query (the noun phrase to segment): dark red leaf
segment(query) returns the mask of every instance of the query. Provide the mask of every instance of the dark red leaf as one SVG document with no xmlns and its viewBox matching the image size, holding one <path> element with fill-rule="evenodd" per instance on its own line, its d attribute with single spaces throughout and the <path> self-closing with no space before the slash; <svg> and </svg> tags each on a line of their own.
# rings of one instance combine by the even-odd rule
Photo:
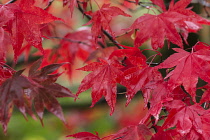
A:
<svg viewBox="0 0 210 140">
<path fill-rule="evenodd" d="M 4 81 L 3 82 L 0 86 L 0 123 L 2 124 L 5 134 L 7 130 L 7 125 L 9 121 L 13 110 L 13 107 L 15 104 L 20 111 L 26 118 L 27 109 L 29 109 L 30 111 L 31 106 L 30 101 L 31 103 L 30 97 L 32 94 L 26 89 L 30 89 L 35 85 L 25 77 L 20 74 L 24 71 L 21 70 L 13 74 L 12 77 L 11 77 Z M 28 97 L 29 95 L 29 99 Z"/>
<path fill-rule="evenodd" d="M 14 18 L 7 23 L 6 29 L 8 30 L 10 34 L 14 52 L 15 56 L 15 62 L 20 54 L 20 52 L 24 39 L 32 46 L 36 47 L 38 49 L 43 53 L 44 53 L 44 51 L 42 47 L 42 36 L 40 30 L 40 25 L 43 24 L 51 22 L 56 20 L 60 20 L 61 19 L 57 18 L 50 14 L 46 11 L 38 7 L 34 6 L 33 7 L 34 1 L 32 0 L 31 1 L 25 0 L 21 0 L 19 4 L 18 6 L 17 4 L 17 10 L 13 11 L 10 9 L 13 13 L 15 15 Z"/>
<path fill-rule="evenodd" d="M 36 84 L 36 85 L 32 90 L 33 93 L 35 93 L 34 98 L 34 106 L 37 113 L 42 123 L 42 120 L 44 111 L 44 107 L 46 107 L 46 109 L 55 115 L 60 119 L 63 121 L 65 121 L 63 114 L 62 109 L 59 103 L 56 98 L 61 97 L 76 97 L 70 90 L 58 84 L 54 83 L 61 74 L 59 73 L 51 74 L 64 64 L 66 63 L 58 64 L 54 64 L 48 65 L 44 67 L 39 70 L 38 68 L 40 67 L 41 63 L 42 60 L 40 59 L 32 65 L 29 71 L 29 76 Z"/>
</svg>

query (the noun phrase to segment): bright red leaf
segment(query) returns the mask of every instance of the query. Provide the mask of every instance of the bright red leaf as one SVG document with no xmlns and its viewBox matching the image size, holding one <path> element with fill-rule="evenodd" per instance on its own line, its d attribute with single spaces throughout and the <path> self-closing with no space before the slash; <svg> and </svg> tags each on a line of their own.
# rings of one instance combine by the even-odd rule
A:
<svg viewBox="0 0 210 140">
<path fill-rule="evenodd" d="M 118 70 L 123 66 L 121 66 L 115 62 L 113 62 L 110 60 L 106 61 L 101 59 L 100 62 L 95 62 L 88 64 L 88 65 L 81 68 L 78 70 L 89 71 L 94 71 L 89 74 L 83 79 L 79 88 L 76 94 L 77 96 L 82 92 L 86 91 L 87 89 L 92 88 L 92 94 L 91 92 L 92 98 L 92 103 L 91 107 L 93 107 L 97 101 L 103 97 L 101 96 L 104 96 L 108 104 L 111 108 L 111 113 L 109 114 L 112 114 L 114 110 L 116 102 L 117 90 L 117 84 L 119 80 L 118 79 L 123 75 L 122 71 Z"/>
<path fill-rule="evenodd" d="M 44 67 L 39 70 L 38 68 L 40 67 L 42 60 L 40 59 L 32 65 L 29 71 L 29 76 L 36 84 L 36 85 L 32 90 L 31 92 L 34 94 L 34 106 L 38 116 L 39 116 L 40 120 L 42 121 L 44 111 L 44 107 L 46 107 L 46 109 L 55 115 L 60 119 L 65 122 L 65 120 L 63 114 L 62 109 L 59 103 L 56 98 L 61 97 L 75 97 L 75 96 L 69 89 L 62 86 L 54 82 L 58 79 L 57 78 L 62 74 L 60 73 L 51 74 L 55 71 L 65 63 L 59 64 L 54 64 L 48 65 Z"/>
<path fill-rule="evenodd" d="M 169 114 L 166 119 L 161 128 L 161 130 L 170 129 L 168 128 L 176 127 L 176 131 L 182 136 L 192 133 L 193 133 L 192 129 L 195 129 L 196 133 L 202 134 L 203 132 L 203 126 L 201 118 L 201 115 L 205 114 L 205 110 L 200 106 L 198 104 L 190 105 L 192 106 L 187 106 L 180 100 L 175 100 L 171 102 L 164 105 L 166 106 L 166 107 L 169 112 Z"/>
<path fill-rule="evenodd" d="M 21 0 L 15 11 L 13 9 L 9 9 L 12 11 L 15 16 L 13 20 L 11 20 L 6 24 L 7 26 L 5 27 L 10 34 L 14 52 L 15 56 L 15 61 L 20 54 L 20 50 L 22 46 L 24 39 L 32 46 L 36 47 L 38 49 L 43 53 L 44 53 L 44 51 L 42 47 L 42 36 L 40 30 L 40 25 L 43 24 L 51 22 L 56 20 L 60 20 L 61 19 L 57 18 L 50 14 L 46 11 L 38 7 L 33 6 L 34 2 L 34 0 L 29 0 L 31 1 L 25 0 Z"/>
<path fill-rule="evenodd" d="M 210 82 L 209 68 L 210 64 L 210 60 L 209 58 L 210 54 L 210 50 L 205 49 L 201 49 L 195 52 L 192 51 L 191 53 L 179 48 L 174 48 L 174 50 L 179 53 L 177 53 L 173 54 L 157 67 L 158 68 L 171 68 L 175 66 L 176 66 L 174 70 L 173 70 L 168 74 L 166 78 L 169 78 L 168 85 L 169 86 L 171 91 L 180 85 L 183 85 L 186 91 L 195 99 L 196 93 L 195 95 L 196 89 L 196 85 L 198 81 L 198 77 L 202 79 L 207 82 Z"/>
<path fill-rule="evenodd" d="M 103 4 L 103 5 L 98 11 L 92 12 L 90 11 L 85 13 L 88 15 L 92 16 L 92 19 L 87 23 L 84 25 L 90 25 L 91 23 L 93 24 L 91 28 L 92 35 L 96 43 L 97 43 L 98 36 L 99 37 L 101 37 L 104 41 L 104 37 L 103 30 L 109 31 L 108 32 L 113 36 L 111 37 L 115 38 L 115 36 L 111 29 L 110 25 L 109 25 L 113 17 L 120 15 L 126 16 L 129 17 L 131 16 L 127 14 L 119 8 L 114 6 L 110 6 L 110 4 Z"/>
<path fill-rule="evenodd" d="M 30 104 L 31 100 L 29 100 L 28 96 L 31 96 L 27 94 L 27 89 L 31 88 L 34 86 L 31 81 L 30 81 L 25 77 L 20 74 L 24 71 L 22 69 L 21 71 L 15 72 L 11 77 L 4 81 L 3 82 L 0 86 L 0 123 L 2 124 L 4 132 L 6 133 L 7 129 L 7 125 L 9 121 L 12 114 L 14 105 L 16 105 L 16 106 L 20 111 L 26 117 L 27 110 L 32 108 L 31 107 Z M 29 105 L 28 103 L 29 101 Z"/>
</svg>

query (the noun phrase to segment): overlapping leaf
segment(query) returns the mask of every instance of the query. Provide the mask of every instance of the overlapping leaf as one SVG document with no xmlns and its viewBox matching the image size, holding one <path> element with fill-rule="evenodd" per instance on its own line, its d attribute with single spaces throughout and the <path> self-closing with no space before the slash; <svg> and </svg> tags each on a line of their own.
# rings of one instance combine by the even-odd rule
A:
<svg viewBox="0 0 210 140">
<path fill-rule="evenodd" d="M 158 15 L 145 14 L 145 15 L 138 18 L 132 25 L 129 29 L 133 30 L 138 29 L 135 40 L 134 44 L 137 48 L 138 47 L 143 43 L 150 38 L 151 38 L 151 42 L 153 49 L 163 48 L 165 38 L 170 42 L 179 46 L 179 47 L 183 47 L 183 45 L 181 37 L 179 34 L 179 30 L 184 31 L 182 32 L 181 32 L 184 39 L 187 42 L 186 40 L 189 32 L 196 32 L 201 28 L 201 24 L 210 24 L 210 21 L 204 19 L 197 15 L 189 9 L 186 9 L 187 5 L 192 1 L 190 0 L 180 0 L 180 1 L 173 5 L 173 2 L 172 2 L 168 11 L 165 11 L 165 8 L 163 8 L 163 4 L 159 1 L 154 1 L 158 6 L 162 7 L 164 12 Z"/>
<path fill-rule="evenodd" d="M 203 126 L 202 122 L 201 115 L 205 114 L 205 110 L 200 106 L 197 104 L 189 106 L 187 106 L 180 100 L 175 100 L 170 103 L 166 104 L 165 105 L 169 111 L 169 114 L 162 127 L 161 126 L 161 130 L 170 129 L 168 128 L 176 127 L 176 131 L 182 136 L 184 136 L 191 133 L 195 132 L 201 135 L 203 132 Z M 193 129 L 196 131 L 191 131 Z"/>
<path fill-rule="evenodd" d="M 198 77 L 202 79 L 207 82 L 210 82 L 209 70 L 210 62 L 209 55 L 210 57 L 210 50 L 206 49 L 201 49 L 195 52 L 192 51 L 191 53 L 179 48 L 174 48 L 174 50 L 179 53 L 177 53 L 173 54 L 157 67 L 160 68 L 171 68 L 175 66 L 176 66 L 174 70 L 173 70 L 168 74 L 166 78 L 169 78 L 168 85 L 169 83 L 170 90 L 176 89 L 175 88 L 180 85 L 183 85 L 186 91 L 195 99 L 196 85 L 198 81 Z"/>
<path fill-rule="evenodd" d="M 110 6 L 110 4 L 104 4 L 98 11 L 92 12 L 90 11 L 85 13 L 88 15 L 92 16 L 92 19 L 87 23 L 84 25 L 90 25 L 91 23 L 93 24 L 91 28 L 92 35 L 96 43 L 98 37 L 102 37 L 104 39 L 103 31 L 101 30 L 105 30 L 109 32 L 112 36 L 114 38 L 115 36 L 110 27 L 109 23 L 111 22 L 112 18 L 116 16 L 121 15 L 129 17 L 131 16 L 127 14 L 119 8 L 114 6 Z"/>
<path fill-rule="evenodd" d="M 44 111 L 44 107 L 45 108 L 49 111 L 55 115 L 60 119 L 65 122 L 64 115 L 63 117 L 62 109 L 59 103 L 56 98 L 61 97 L 75 97 L 75 95 L 68 89 L 60 85 L 55 83 L 55 82 L 57 79 L 61 74 L 59 73 L 53 74 L 52 73 L 65 63 L 59 64 L 54 64 L 48 65 L 44 67 L 39 70 L 37 69 L 40 67 L 41 63 L 41 59 L 36 62 L 33 65 L 30 69 L 29 72 L 29 78 L 36 82 L 36 86 L 33 88 L 31 92 L 34 93 L 34 106 L 37 113 L 41 121 L 42 121 Z"/>
<path fill-rule="evenodd" d="M 10 34 L 13 47 L 15 56 L 15 61 L 20 54 L 20 50 L 22 46 L 24 39 L 32 46 L 36 47 L 38 49 L 43 53 L 44 53 L 44 51 L 42 47 L 42 36 L 40 30 L 40 25 L 43 24 L 51 22 L 56 20 L 60 20 L 61 19 L 57 18 L 50 14 L 46 11 L 38 7 L 33 6 L 34 2 L 34 0 L 29 0 L 31 1 L 25 0 L 21 0 L 15 11 L 10 10 L 13 12 L 14 12 L 14 19 L 9 21 L 6 25 L 6 27 L 5 27 Z"/>
<path fill-rule="evenodd" d="M 26 116 L 27 110 L 30 110 L 31 108 L 31 107 L 30 103 L 29 104 L 26 102 L 30 102 L 32 102 L 28 100 L 27 95 L 28 97 L 26 90 L 33 87 L 33 85 L 31 81 L 30 81 L 25 77 L 20 74 L 24 71 L 19 71 L 15 73 L 11 77 L 5 80 L 0 86 L 0 123 L 2 124 L 5 134 L 7 130 L 7 125 L 9 121 L 12 114 L 14 105 L 16 105 L 21 112 Z"/>
<path fill-rule="evenodd" d="M 76 94 L 77 96 L 82 92 L 86 91 L 87 89 L 92 88 L 92 94 L 91 92 L 92 98 L 92 103 L 91 107 L 93 107 L 96 102 L 104 96 L 108 104 L 111 108 L 111 115 L 113 112 L 115 107 L 117 92 L 117 84 L 119 81 L 120 76 L 121 76 L 124 74 L 118 69 L 122 67 L 122 66 L 110 60 L 106 61 L 101 59 L 100 62 L 95 62 L 88 64 L 88 65 L 81 68 L 78 70 L 89 71 L 94 71 L 89 74 L 83 79 L 79 88 Z"/>
</svg>

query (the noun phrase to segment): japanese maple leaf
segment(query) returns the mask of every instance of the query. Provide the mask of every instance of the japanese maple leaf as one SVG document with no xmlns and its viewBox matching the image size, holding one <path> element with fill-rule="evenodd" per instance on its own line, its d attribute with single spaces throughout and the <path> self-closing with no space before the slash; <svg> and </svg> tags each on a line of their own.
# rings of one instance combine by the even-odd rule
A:
<svg viewBox="0 0 210 140">
<path fill-rule="evenodd" d="M 91 29 L 92 35 L 96 43 L 98 37 L 102 37 L 102 39 L 104 39 L 103 30 L 105 30 L 109 32 L 112 36 L 114 38 L 115 36 L 110 27 L 109 23 L 111 22 L 112 18 L 116 16 L 121 15 L 129 17 L 131 16 L 127 14 L 119 8 L 114 6 L 110 6 L 110 4 L 103 4 L 103 5 L 99 10 L 92 13 L 91 11 L 85 13 L 88 15 L 92 16 L 92 19 L 87 23 L 84 25 L 90 25 L 91 23 L 93 24 Z"/>
<path fill-rule="evenodd" d="M 81 132 L 74 134 L 66 136 L 68 137 L 73 137 L 76 139 L 70 139 L 73 140 L 102 140 L 98 137 L 98 133 L 96 133 L 96 135 L 93 134 L 89 132 Z"/>
<path fill-rule="evenodd" d="M 166 106 L 166 107 L 169 112 L 168 116 L 163 124 L 161 128 L 161 130 L 170 129 L 168 128 L 176 127 L 177 132 L 182 136 L 189 134 L 190 134 L 192 129 L 195 129 L 196 132 L 200 134 L 202 134 L 203 130 L 203 125 L 201 117 L 205 112 L 205 111 L 202 107 L 197 104 L 191 105 L 192 106 L 187 106 L 180 100 L 175 100 L 171 102 L 164 105 Z"/>
<path fill-rule="evenodd" d="M 137 32 L 134 44 L 136 46 L 134 47 L 139 47 L 142 43 L 146 41 L 150 38 L 151 38 L 151 42 L 153 49 L 163 48 L 161 47 L 163 47 L 165 38 L 166 38 L 171 42 L 181 47 L 183 47 L 182 42 L 182 40 L 177 30 L 175 25 L 176 21 L 187 18 L 187 17 L 181 14 L 174 12 L 164 12 L 164 13 L 157 15 L 146 14 L 143 16 L 142 16 L 135 20 L 131 27 L 129 29 L 135 30 L 136 29 L 140 29 Z M 172 19 L 171 17 L 173 17 L 173 21 Z M 158 35 L 157 33 L 158 31 Z"/>
<path fill-rule="evenodd" d="M 0 88 L 0 123 L 2 124 L 4 132 L 6 133 L 7 129 L 7 125 L 9 121 L 12 114 L 14 105 L 19 109 L 22 114 L 26 117 L 27 110 L 30 110 L 31 106 L 30 102 L 31 102 L 27 96 L 31 96 L 27 94 L 27 89 L 31 88 L 34 86 L 32 82 L 30 81 L 25 77 L 20 74 L 24 71 L 22 69 L 21 71 L 15 72 L 12 76 L 1 83 Z"/>
<path fill-rule="evenodd" d="M 95 62 L 88 64 L 88 65 L 81 68 L 78 70 L 89 71 L 94 71 L 89 74 L 83 79 L 79 88 L 76 94 L 77 96 L 82 92 L 86 91 L 87 89 L 92 88 L 92 94 L 91 92 L 92 98 L 92 103 L 91 107 L 93 107 L 97 101 L 102 98 L 103 95 L 108 104 L 111 108 L 111 111 L 110 116 L 113 112 L 115 107 L 117 91 L 117 84 L 119 80 L 118 79 L 123 73 L 119 69 L 119 68 L 123 67 L 115 62 L 113 62 L 110 60 L 106 61 L 101 59 L 100 62 Z"/>
<path fill-rule="evenodd" d="M 10 34 L 14 52 L 15 54 L 15 61 L 20 54 L 20 50 L 22 46 L 24 39 L 32 46 L 36 47 L 38 49 L 43 53 L 44 53 L 44 51 L 42 47 L 42 36 L 40 30 L 40 25 L 43 24 L 51 22 L 56 20 L 60 20 L 61 19 L 57 18 L 50 14 L 46 11 L 38 7 L 33 6 L 34 2 L 34 0 L 29 0 L 31 1 L 25 0 L 21 0 L 16 11 L 14 11 L 15 18 L 14 19 L 9 21 L 10 22 L 6 24 L 7 26 L 5 27 Z"/>
<path fill-rule="evenodd" d="M 122 140 L 146 140 L 150 138 L 151 138 L 152 134 L 153 135 L 151 131 L 143 124 L 139 124 L 137 125 L 129 126 L 122 129 L 115 134 L 112 134 L 114 135 L 110 137 L 109 140 L 115 140 L 113 139 Z"/>
<path fill-rule="evenodd" d="M 178 34 L 181 33 L 186 43 L 187 43 L 187 37 L 189 32 L 196 32 L 201 28 L 201 24 L 209 24 L 210 22 L 209 20 L 206 20 L 200 17 L 193 12 L 189 9 L 186 9 L 187 5 L 189 4 L 191 0 L 181 0 L 175 4 L 171 3 L 168 11 L 166 11 L 162 2 L 157 0 L 155 0 L 154 3 L 161 7 L 163 11 L 163 13 L 156 15 L 146 14 L 142 16 L 135 20 L 131 27 L 129 29 L 135 30 L 138 29 L 136 35 L 135 41 L 134 43 L 135 47 L 139 47 L 139 46 L 150 38 L 151 38 L 151 42 L 153 49 L 163 48 L 165 38 L 170 42 L 179 46 L 179 47 L 183 47 L 181 36 Z"/>
<path fill-rule="evenodd" d="M 177 53 L 173 54 L 169 57 L 162 63 L 156 68 L 171 68 L 175 66 L 176 66 L 174 70 L 173 70 L 168 74 L 166 78 L 169 78 L 168 85 L 169 83 L 170 90 L 176 89 L 175 88 L 180 85 L 183 85 L 186 91 L 195 99 L 196 91 L 196 85 L 198 81 L 198 76 L 202 79 L 207 82 L 210 82 L 209 70 L 210 62 L 209 58 L 210 52 L 210 50 L 205 49 L 201 49 L 197 51 L 193 52 L 193 49 L 191 53 L 179 48 L 174 48 L 174 50 L 179 53 Z"/>
<path fill-rule="evenodd" d="M 75 95 L 68 89 L 54 82 L 58 79 L 57 78 L 61 75 L 60 73 L 50 74 L 52 73 L 58 69 L 58 68 L 64 64 L 65 63 L 59 64 L 54 64 L 48 65 L 42 68 L 40 69 L 42 70 L 37 69 L 40 67 L 42 60 L 40 59 L 32 65 L 29 71 L 29 78 L 31 78 L 36 84 L 36 85 L 32 90 L 31 92 L 34 93 L 34 106 L 37 113 L 42 123 L 42 120 L 44 111 L 44 107 L 46 107 L 46 109 L 55 115 L 60 119 L 65 122 L 64 115 L 63 117 L 62 109 L 59 103 L 56 98 L 61 97 L 75 97 Z"/>
</svg>

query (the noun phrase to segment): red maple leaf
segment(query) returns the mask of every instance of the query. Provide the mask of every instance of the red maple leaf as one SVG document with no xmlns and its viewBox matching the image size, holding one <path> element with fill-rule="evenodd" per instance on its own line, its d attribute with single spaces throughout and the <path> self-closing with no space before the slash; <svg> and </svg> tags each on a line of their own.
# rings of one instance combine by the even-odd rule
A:
<svg viewBox="0 0 210 140">
<path fill-rule="evenodd" d="M 186 42 L 187 37 L 189 32 L 196 32 L 201 28 L 200 24 L 209 24 L 210 22 L 209 21 L 202 18 L 197 15 L 189 9 L 186 9 L 186 7 L 190 2 L 191 0 L 182 0 L 173 5 L 173 3 L 172 2 L 168 11 L 165 11 L 165 7 L 163 10 L 164 12 L 158 15 L 144 14 L 146 15 L 142 16 L 135 20 L 131 27 L 129 29 L 135 30 L 138 29 L 134 43 L 135 47 L 138 47 L 143 43 L 150 38 L 151 38 L 151 42 L 153 49 L 163 48 L 165 38 L 170 42 L 171 42 L 181 47 L 183 47 L 182 39 L 181 38 L 179 34 L 179 30 L 183 31 L 181 32 Z M 159 5 L 157 6 L 163 7 L 163 4 L 159 1 L 155 1 L 155 3 Z"/>
<path fill-rule="evenodd" d="M 15 15 L 13 20 L 11 20 L 6 24 L 7 26 L 5 27 L 10 34 L 14 52 L 15 56 L 15 62 L 20 53 L 20 52 L 24 39 L 32 46 L 36 47 L 38 49 L 43 53 L 44 53 L 44 51 L 42 47 L 42 36 L 40 30 L 40 25 L 43 24 L 51 22 L 56 20 L 60 20 L 61 19 L 57 18 L 50 14 L 46 11 L 38 7 L 34 6 L 33 7 L 34 1 L 35 0 L 29 0 L 31 1 L 25 0 L 21 0 L 15 11 L 13 9 L 14 15 Z"/>
<path fill-rule="evenodd" d="M 69 89 L 62 86 L 54 82 L 58 79 L 57 78 L 62 74 L 60 73 L 51 74 L 55 71 L 65 63 L 58 64 L 54 64 L 48 65 L 44 67 L 39 70 L 38 68 L 40 67 L 42 60 L 40 59 L 32 65 L 29 71 L 29 78 L 33 80 L 34 81 L 36 85 L 35 87 L 31 89 L 31 93 L 34 94 L 33 101 L 34 99 L 34 106 L 37 113 L 42 123 L 42 120 L 44 111 L 44 107 L 46 107 L 46 109 L 55 115 L 60 119 L 65 122 L 64 115 L 63 117 L 62 109 L 59 103 L 56 98 L 63 97 L 76 97 Z"/>
<path fill-rule="evenodd" d="M 131 16 L 127 14 L 119 8 L 114 6 L 110 6 L 110 4 L 103 4 L 101 8 L 97 11 L 93 12 L 89 11 L 90 12 L 86 12 L 86 14 L 92 16 L 92 19 L 87 23 L 84 25 L 90 25 L 91 23 L 93 24 L 91 28 L 92 35 L 96 43 L 99 36 L 100 37 L 104 40 L 103 30 L 105 30 L 109 32 L 112 36 L 114 38 L 115 36 L 110 27 L 110 25 L 109 25 L 113 17 L 120 15 L 126 16 L 129 17 Z"/>
<path fill-rule="evenodd" d="M 198 81 L 198 76 L 202 79 L 207 82 L 210 82 L 209 69 L 210 62 L 209 58 L 210 54 L 210 50 L 206 49 L 201 49 L 197 51 L 193 52 L 193 49 L 191 53 L 179 48 L 174 48 L 174 50 L 179 53 L 177 53 L 173 54 L 157 67 L 158 68 L 171 68 L 175 66 L 176 66 L 174 70 L 173 70 L 168 74 L 166 78 L 169 78 L 168 85 L 169 86 L 171 91 L 177 87 L 178 86 L 182 84 L 187 92 L 195 99 L 196 91 L 196 85 Z M 196 47 L 197 45 L 193 46 Z"/>
<path fill-rule="evenodd" d="M 22 70 L 17 72 L 16 72 L 9 78 L 3 81 L 0 86 L 0 123 L 2 124 L 4 132 L 6 133 L 7 129 L 7 125 L 9 121 L 12 114 L 14 105 L 19 109 L 22 114 L 26 117 L 26 113 L 31 109 L 31 101 L 29 96 L 27 93 L 27 89 L 32 88 L 33 86 L 32 82 L 30 81 L 25 77 L 20 74 L 24 71 Z"/>
<path fill-rule="evenodd" d="M 137 125 L 129 126 L 122 129 L 108 139 L 111 140 L 116 140 L 114 139 L 119 140 L 146 140 L 150 138 L 151 138 L 152 134 L 153 135 L 151 131 L 143 124 L 139 124 Z"/>
<path fill-rule="evenodd" d="M 169 112 L 168 116 L 163 124 L 161 128 L 161 130 L 170 129 L 168 128 L 176 127 L 176 131 L 182 136 L 184 136 L 188 134 L 195 132 L 190 130 L 194 129 L 198 134 L 200 134 L 201 135 L 203 131 L 203 126 L 202 122 L 201 115 L 205 114 L 205 111 L 200 105 L 196 104 L 190 106 L 186 106 L 185 103 L 180 100 L 175 100 L 173 101 L 165 104 L 166 107 Z"/>
<path fill-rule="evenodd" d="M 111 114 L 113 113 L 115 106 L 117 93 L 117 89 L 118 78 L 124 74 L 118 69 L 122 67 L 122 66 L 110 60 L 106 61 L 101 59 L 100 62 L 95 62 L 88 64 L 88 65 L 81 68 L 78 70 L 89 71 L 94 71 L 89 74 L 83 79 L 79 88 L 76 94 L 77 96 L 82 92 L 86 91 L 87 89 L 92 88 L 92 94 L 91 92 L 92 98 L 92 103 L 91 107 L 93 107 L 96 102 L 104 96 L 108 104 L 111 108 Z"/>
</svg>

